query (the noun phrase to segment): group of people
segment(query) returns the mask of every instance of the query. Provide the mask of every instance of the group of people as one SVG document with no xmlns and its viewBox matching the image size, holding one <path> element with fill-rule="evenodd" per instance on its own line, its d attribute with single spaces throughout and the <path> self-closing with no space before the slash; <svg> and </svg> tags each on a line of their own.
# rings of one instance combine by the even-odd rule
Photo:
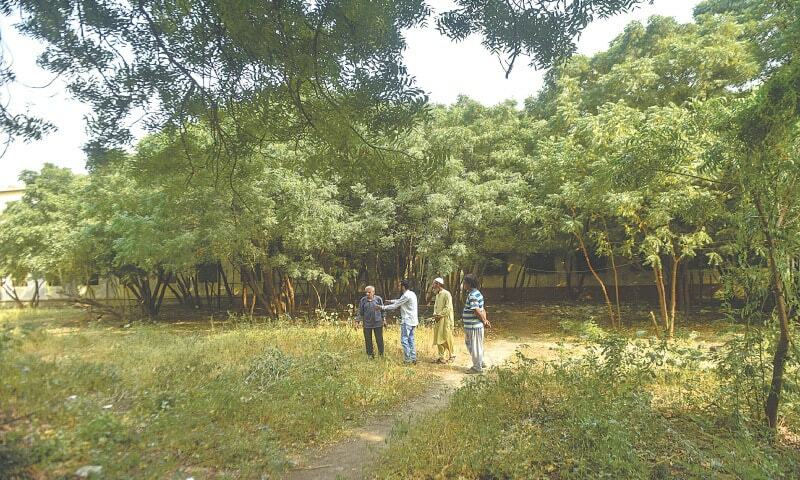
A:
<svg viewBox="0 0 800 480">
<path fill-rule="evenodd" d="M 412 291 L 408 280 L 401 280 L 400 285 L 402 293 L 398 299 L 385 301 L 375 294 L 374 286 L 365 287 L 364 295 L 359 302 L 357 316 L 363 327 L 366 352 L 371 358 L 375 357 L 373 337 L 380 357 L 384 352 L 383 330 L 385 323 L 385 312 L 389 310 L 400 310 L 400 338 L 404 356 L 404 363 L 417 364 L 417 354 L 414 334 L 419 323 L 418 312 L 418 300 L 416 294 Z M 471 356 L 472 366 L 468 369 L 467 373 L 481 373 L 486 365 L 484 361 L 484 330 L 490 326 L 484 306 L 484 298 L 479 290 L 477 278 L 471 274 L 464 276 L 462 287 L 467 295 L 462 315 L 466 347 Z M 453 342 L 454 314 L 452 295 L 445 287 L 445 282 L 441 277 L 433 280 L 432 288 L 436 294 L 433 315 L 435 321 L 434 342 L 438 350 L 438 356 L 435 363 L 449 363 L 455 359 L 455 352 Z"/>
</svg>

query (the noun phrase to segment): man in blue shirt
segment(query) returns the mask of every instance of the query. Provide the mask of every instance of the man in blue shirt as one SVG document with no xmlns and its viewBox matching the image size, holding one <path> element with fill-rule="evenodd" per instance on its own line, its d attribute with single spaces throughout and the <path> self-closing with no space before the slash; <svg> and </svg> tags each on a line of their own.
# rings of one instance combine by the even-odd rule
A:
<svg viewBox="0 0 800 480">
<path fill-rule="evenodd" d="M 401 345 L 403 349 L 405 363 L 417 364 L 417 356 L 414 335 L 414 331 L 418 324 L 418 302 L 416 294 L 410 288 L 410 282 L 407 280 L 403 280 L 399 283 L 403 292 L 399 299 L 386 301 L 389 304 L 379 307 L 382 311 L 400 309 L 401 313 Z"/>
<path fill-rule="evenodd" d="M 485 365 L 483 357 L 484 355 L 484 327 L 492 327 L 487 318 L 482 294 L 478 289 L 478 281 L 474 274 L 466 274 L 462 284 L 463 289 L 467 292 L 466 300 L 462 315 L 465 334 L 465 343 L 472 359 L 472 366 L 466 373 L 481 373 Z"/>
<path fill-rule="evenodd" d="M 379 355 L 382 357 L 384 353 L 383 330 L 383 312 L 378 307 L 383 305 L 383 301 L 381 297 L 375 295 L 375 290 L 373 286 L 365 286 L 365 296 L 360 299 L 358 311 L 358 320 L 362 323 L 367 356 L 375 358 L 373 347 L 372 338 L 374 335 L 377 346 Z"/>
</svg>

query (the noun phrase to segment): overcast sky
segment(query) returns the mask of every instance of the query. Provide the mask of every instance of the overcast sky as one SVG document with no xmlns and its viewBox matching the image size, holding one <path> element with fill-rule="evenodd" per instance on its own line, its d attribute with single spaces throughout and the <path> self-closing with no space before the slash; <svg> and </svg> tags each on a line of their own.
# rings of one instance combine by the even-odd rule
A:
<svg viewBox="0 0 800 480">
<path fill-rule="evenodd" d="M 31 112 L 53 123 L 59 129 L 38 142 L 29 144 L 18 142 L 11 145 L 0 160 L 0 187 L 16 184 L 19 172 L 25 169 L 38 169 L 46 162 L 68 167 L 76 171 L 84 171 L 84 157 L 81 147 L 87 138 L 83 117 L 88 111 L 86 107 L 70 99 L 63 83 L 38 67 L 34 61 L 43 48 L 39 43 L 15 33 L 8 18 L 0 18 L 3 48 L 17 76 L 17 82 L 0 95 L 1 100 L 11 99 L 10 110 L 18 112 L 29 106 Z M 479 35 L 455 44 L 439 34 L 432 25 L 432 20 L 429 26 L 409 31 L 407 37 L 408 46 L 405 57 L 410 73 L 416 77 L 418 85 L 429 93 L 431 101 L 437 103 L 452 103 L 461 93 L 489 105 L 513 98 L 521 104 L 524 99 L 535 94 L 542 85 L 543 72 L 530 69 L 525 62 L 518 61 L 510 77 L 506 79 L 498 60 L 483 49 Z M 645 22 L 652 15 L 672 16 L 683 22 L 692 21 L 692 9 L 700 0 L 655 0 L 652 5 L 646 5 L 630 13 L 591 23 L 583 34 L 578 44 L 579 53 L 590 54 L 600 51 L 633 20 Z M 435 11 L 445 10 L 450 2 L 446 0 L 431 0 Z"/>
</svg>

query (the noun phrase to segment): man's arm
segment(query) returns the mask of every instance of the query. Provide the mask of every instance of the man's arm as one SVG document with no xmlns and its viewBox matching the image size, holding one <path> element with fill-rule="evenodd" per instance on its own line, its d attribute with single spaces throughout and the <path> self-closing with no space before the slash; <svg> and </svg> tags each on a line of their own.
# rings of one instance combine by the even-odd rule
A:
<svg viewBox="0 0 800 480">
<path fill-rule="evenodd" d="M 480 320 L 485 326 L 490 328 L 491 324 L 488 320 L 487 314 L 485 308 L 476 308 L 473 310 L 477 313 L 476 314 Z"/>
<path fill-rule="evenodd" d="M 409 301 L 410 297 L 404 294 L 398 299 L 394 301 L 390 304 L 381 306 L 381 310 L 394 310 L 398 308 Z"/>
<path fill-rule="evenodd" d="M 362 298 L 359 303 L 359 307 L 357 316 L 357 320 L 359 321 L 363 321 L 364 317 L 365 303 L 363 298 Z"/>
</svg>

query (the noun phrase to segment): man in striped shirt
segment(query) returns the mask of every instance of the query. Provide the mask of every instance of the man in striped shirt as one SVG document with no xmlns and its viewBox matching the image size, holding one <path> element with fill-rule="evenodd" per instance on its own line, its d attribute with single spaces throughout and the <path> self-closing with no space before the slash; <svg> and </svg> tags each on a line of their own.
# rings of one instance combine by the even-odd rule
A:
<svg viewBox="0 0 800 480">
<path fill-rule="evenodd" d="M 485 365 L 483 357 L 484 331 L 484 327 L 489 328 L 491 325 L 487 318 L 482 294 L 478 289 L 478 281 L 474 274 L 467 274 L 464 278 L 462 286 L 467 293 L 465 305 L 462 314 L 465 336 L 465 342 L 472 359 L 472 366 L 466 373 L 481 373 Z"/>
</svg>

